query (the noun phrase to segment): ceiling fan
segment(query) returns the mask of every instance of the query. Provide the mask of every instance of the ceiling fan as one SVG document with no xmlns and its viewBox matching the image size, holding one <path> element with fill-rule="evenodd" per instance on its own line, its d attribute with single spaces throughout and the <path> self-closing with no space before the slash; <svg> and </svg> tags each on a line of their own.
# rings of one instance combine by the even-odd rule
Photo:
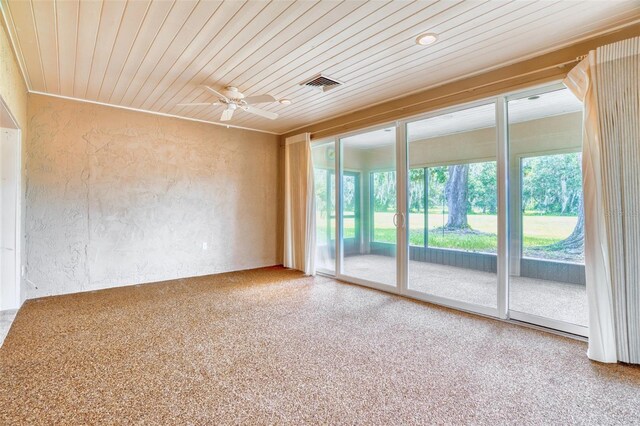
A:
<svg viewBox="0 0 640 426">
<path fill-rule="evenodd" d="M 221 91 L 218 91 L 209 86 L 203 85 L 204 89 L 217 96 L 218 100 L 214 102 L 196 103 L 188 103 L 178 104 L 178 106 L 215 106 L 224 105 L 226 107 L 221 116 L 220 121 L 230 121 L 237 108 L 253 114 L 273 120 L 278 119 L 278 114 L 252 106 L 255 104 L 277 102 L 273 96 L 267 94 L 254 96 L 245 97 L 236 87 L 230 86 Z"/>
</svg>

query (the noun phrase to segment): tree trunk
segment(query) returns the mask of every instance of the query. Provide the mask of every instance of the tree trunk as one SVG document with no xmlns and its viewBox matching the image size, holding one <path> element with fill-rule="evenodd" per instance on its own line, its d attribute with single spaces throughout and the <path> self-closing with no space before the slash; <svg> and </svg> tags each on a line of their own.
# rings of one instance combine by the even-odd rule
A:
<svg viewBox="0 0 640 426">
<path fill-rule="evenodd" d="M 584 238 L 584 213 L 582 203 L 582 199 L 580 203 L 580 208 L 577 222 L 571 235 L 563 241 L 579 241 L 581 242 Z"/>
<path fill-rule="evenodd" d="M 580 199 L 578 215 L 578 219 L 573 231 L 567 238 L 549 246 L 556 250 L 561 250 L 568 253 L 579 254 L 583 253 L 584 247 L 584 219 L 583 198 L 580 194 Z"/>
<path fill-rule="evenodd" d="M 469 227 L 467 219 L 468 201 L 468 183 L 469 165 L 454 165 L 448 167 L 448 177 L 445 188 L 445 192 L 448 208 L 448 220 L 445 228 L 450 229 L 466 229 Z"/>
</svg>

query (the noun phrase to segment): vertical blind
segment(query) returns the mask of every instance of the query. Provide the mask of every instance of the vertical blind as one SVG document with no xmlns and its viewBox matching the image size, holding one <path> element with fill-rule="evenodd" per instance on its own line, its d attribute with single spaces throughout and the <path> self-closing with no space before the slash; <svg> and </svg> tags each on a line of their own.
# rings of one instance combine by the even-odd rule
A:
<svg viewBox="0 0 640 426">
<path fill-rule="evenodd" d="M 597 49 L 597 79 L 596 92 L 601 133 L 601 142 L 603 181 L 603 205 L 605 213 L 605 225 L 607 229 L 617 356 L 620 361 L 640 364 L 640 36 L 602 47 Z"/>
</svg>

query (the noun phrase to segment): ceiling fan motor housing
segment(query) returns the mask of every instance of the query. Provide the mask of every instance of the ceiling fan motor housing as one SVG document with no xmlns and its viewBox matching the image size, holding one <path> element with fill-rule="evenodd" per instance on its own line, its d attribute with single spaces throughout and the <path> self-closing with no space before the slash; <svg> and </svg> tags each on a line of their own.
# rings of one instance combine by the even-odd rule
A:
<svg viewBox="0 0 640 426">
<path fill-rule="evenodd" d="M 240 100 L 244 98 L 244 94 L 239 91 L 237 87 L 231 86 L 229 86 L 225 88 L 225 96 L 231 100 Z"/>
</svg>

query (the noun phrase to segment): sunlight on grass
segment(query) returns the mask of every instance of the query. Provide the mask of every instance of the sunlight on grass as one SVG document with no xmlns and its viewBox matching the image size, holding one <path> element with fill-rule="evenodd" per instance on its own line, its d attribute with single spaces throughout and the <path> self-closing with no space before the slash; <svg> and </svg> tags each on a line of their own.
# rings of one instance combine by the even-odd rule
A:
<svg viewBox="0 0 640 426">
<path fill-rule="evenodd" d="M 497 246 L 497 215 L 468 215 L 468 221 L 471 229 L 479 233 L 459 233 L 443 232 L 440 228 L 447 222 L 447 214 L 431 210 L 428 215 L 429 231 L 429 247 L 458 249 L 471 251 L 496 252 Z M 523 216 L 524 238 L 523 244 L 525 248 L 530 247 L 546 246 L 561 241 L 570 235 L 578 218 L 574 216 Z M 374 212 L 374 222 L 375 228 L 373 238 L 375 242 L 396 243 L 396 232 L 393 223 L 393 213 L 387 212 Z M 410 244 L 414 246 L 424 246 L 424 231 L 423 224 L 424 217 L 422 213 L 413 213 L 409 214 L 410 229 L 409 234 Z M 345 218 L 344 227 L 344 235 L 346 239 L 355 237 L 355 218 Z M 318 236 L 326 236 L 326 219 L 318 218 L 317 227 Z M 331 239 L 333 239 L 335 222 L 332 218 L 331 225 Z"/>
<path fill-rule="evenodd" d="M 468 216 L 468 223 L 472 230 L 480 232 L 476 234 L 470 233 L 466 234 L 444 233 L 440 230 L 433 228 L 440 228 L 447 224 L 447 214 L 437 210 L 431 209 L 428 214 L 429 234 L 429 247 L 447 248 L 476 251 L 495 252 L 497 248 L 497 216 L 474 214 Z M 524 239 L 523 243 L 524 247 L 532 247 L 549 245 L 561 241 L 570 235 L 574 228 L 578 218 L 574 216 L 523 216 Z M 374 241 L 395 243 L 395 229 L 393 225 L 393 214 L 385 212 L 376 212 L 374 220 L 375 226 Z M 424 246 L 423 222 L 425 216 L 421 213 L 411 213 L 409 217 L 410 227 L 410 245 Z"/>
</svg>

